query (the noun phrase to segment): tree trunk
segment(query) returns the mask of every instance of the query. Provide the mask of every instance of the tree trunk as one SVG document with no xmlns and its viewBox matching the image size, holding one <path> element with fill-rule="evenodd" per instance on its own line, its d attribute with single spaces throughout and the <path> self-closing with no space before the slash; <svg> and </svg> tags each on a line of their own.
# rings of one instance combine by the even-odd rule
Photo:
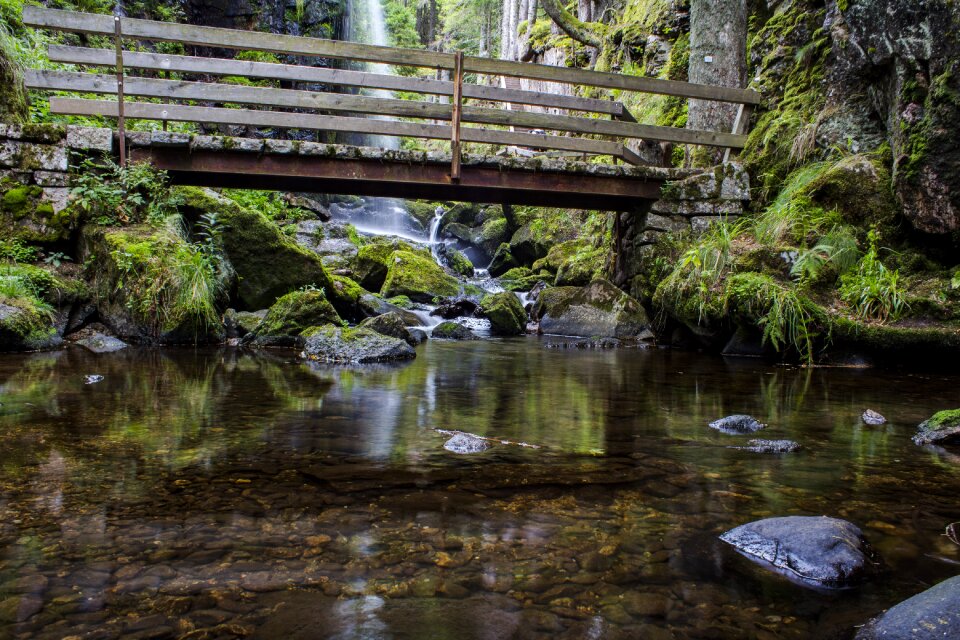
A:
<svg viewBox="0 0 960 640">
<path fill-rule="evenodd" d="M 515 0 L 513 17 L 512 20 L 512 29 L 511 38 L 513 45 L 511 59 L 514 60 L 518 60 L 520 56 L 521 52 L 519 32 L 519 27 L 521 18 L 524 14 L 521 0 Z"/>
<path fill-rule="evenodd" d="M 529 38 L 535 24 L 537 16 L 537 0 L 529 0 L 527 10 L 527 36 Z"/>
<path fill-rule="evenodd" d="M 567 11 L 560 5 L 558 0 L 541 0 L 540 4 L 546 13 L 561 30 L 574 40 L 588 46 L 602 48 L 603 39 L 595 25 L 588 24 L 581 21 Z"/>
<path fill-rule="evenodd" d="M 747 21 L 746 0 L 692 0 L 690 18 L 691 31 L 690 36 L 689 81 L 693 83 L 740 88 L 746 85 L 746 53 Z M 739 105 L 703 100 L 690 100 L 687 127 L 691 129 L 730 132 Z"/>
<path fill-rule="evenodd" d="M 589 22 L 593 21 L 592 10 L 592 4 L 591 0 L 578 0 L 578 11 L 577 11 L 579 19 L 584 22 Z"/>
</svg>

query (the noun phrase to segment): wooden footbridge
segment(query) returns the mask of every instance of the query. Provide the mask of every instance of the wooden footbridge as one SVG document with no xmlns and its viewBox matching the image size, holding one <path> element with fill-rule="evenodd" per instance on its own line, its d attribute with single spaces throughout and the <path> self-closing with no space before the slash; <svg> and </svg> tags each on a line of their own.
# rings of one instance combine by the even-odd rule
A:
<svg viewBox="0 0 960 640">
<path fill-rule="evenodd" d="M 28 89 L 49 91 L 51 114 L 116 118 L 119 159 L 149 160 L 179 183 L 337 193 L 626 210 L 658 198 L 661 185 L 673 175 L 667 170 L 647 166 L 629 146 L 631 139 L 739 150 L 744 146 L 750 110 L 760 97 L 752 91 L 577 69 L 303 37 L 162 22 L 24 6 L 23 23 L 31 27 L 96 36 L 113 48 L 49 45 L 49 59 L 64 68 L 26 71 Z M 638 123 L 620 101 L 520 90 L 489 82 L 495 77 L 532 79 L 622 93 L 641 92 L 740 104 L 732 132 L 699 131 Z M 432 77 L 367 72 L 345 68 L 259 61 L 265 56 L 205 57 L 159 53 L 154 42 L 176 43 L 226 55 L 225 51 L 270 53 L 278 60 L 318 59 L 320 64 L 348 67 L 367 61 L 392 65 L 395 70 L 432 69 Z M 208 136 L 148 136 L 150 145 L 128 127 L 132 119 L 142 131 L 144 122 L 179 123 L 178 130 L 211 131 L 255 128 L 257 136 L 284 130 L 293 144 L 269 146 L 262 140 L 234 141 Z M 432 141 L 433 153 L 408 153 L 333 146 L 337 134 L 357 134 Z"/>
</svg>

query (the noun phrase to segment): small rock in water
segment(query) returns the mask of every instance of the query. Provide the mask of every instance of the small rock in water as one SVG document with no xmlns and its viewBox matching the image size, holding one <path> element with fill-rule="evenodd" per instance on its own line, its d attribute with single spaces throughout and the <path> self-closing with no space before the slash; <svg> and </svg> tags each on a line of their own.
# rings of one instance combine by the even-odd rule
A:
<svg viewBox="0 0 960 640">
<path fill-rule="evenodd" d="M 868 425 L 882 425 L 886 423 L 886 418 L 877 412 L 870 409 L 866 409 L 861 416 L 863 422 Z"/>
<path fill-rule="evenodd" d="M 763 429 L 767 426 L 751 416 L 742 414 L 738 414 L 725 417 L 709 423 L 709 427 L 728 434 L 742 434 L 753 433 Z"/>
<path fill-rule="evenodd" d="M 95 374 L 85 375 L 84 382 L 86 384 L 94 384 L 99 382 L 104 379 L 104 375 Z"/>
<path fill-rule="evenodd" d="M 444 443 L 444 449 L 456 453 L 461 454 L 480 453 L 492 447 L 487 441 L 471 434 L 465 433 L 457 433 Z"/>
<path fill-rule="evenodd" d="M 800 443 L 790 440 L 776 440 L 754 439 L 748 441 L 746 446 L 732 448 L 760 453 L 784 453 L 798 451 L 801 447 Z"/>
</svg>

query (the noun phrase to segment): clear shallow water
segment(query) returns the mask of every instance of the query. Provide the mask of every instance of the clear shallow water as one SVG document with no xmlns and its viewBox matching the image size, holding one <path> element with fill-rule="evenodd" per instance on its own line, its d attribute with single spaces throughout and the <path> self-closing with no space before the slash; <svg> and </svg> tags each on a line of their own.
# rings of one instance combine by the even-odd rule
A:
<svg viewBox="0 0 960 640">
<path fill-rule="evenodd" d="M 946 524 L 960 519 L 960 460 L 910 443 L 915 425 L 936 410 L 957 405 L 959 377 L 838 369 L 795 370 L 671 351 L 548 349 L 540 338 L 472 343 L 427 343 L 408 366 L 354 368 L 308 367 L 283 351 L 259 355 L 230 350 L 135 350 L 100 356 L 74 351 L 0 359 L 0 638 L 179 638 L 845 638 L 870 615 L 959 571 L 960 549 L 941 535 Z M 790 514 L 839 516 L 857 523 L 888 564 L 890 572 L 861 590 L 819 595 L 760 570 L 715 541 L 717 533 L 756 518 Z M 767 456 L 726 448 L 744 439 L 710 431 L 707 421 L 734 412 L 750 412 L 771 425 L 761 436 L 799 440 L 806 449 L 786 456 Z M 434 428 L 455 429 L 542 445 L 538 451 L 502 445 L 472 458 L 446 453 Z M 884 427 L 863 427 L 857 417 L 868 406 L 892 420 Z M 83 377 L 95 372 L 106 379 L 84 386 Z"/>
</svg>

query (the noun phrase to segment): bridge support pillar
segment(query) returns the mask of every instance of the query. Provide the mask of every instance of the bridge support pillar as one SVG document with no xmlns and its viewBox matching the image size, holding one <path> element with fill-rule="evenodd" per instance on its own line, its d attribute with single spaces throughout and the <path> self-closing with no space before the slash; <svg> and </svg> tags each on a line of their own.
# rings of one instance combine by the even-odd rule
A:
<svg viewBox="0 0 960 640">
<path fill-rule="evenodd" d="M 615 257 L 612 278 L 615 283 L 628 291 L 632 289 L 631 281 L 649 269 L 648 260 L 655 252 L 657 244 L 665 234 L 701 234 L 718 221 L 734 221 L 742 214 L 750 198 L 749 176 L 739 163 L 727 163 L 704 173 L 664 185 L 660 200 L 645 203 L 632 210 L 615 214 L 613 229 Z"/>
</svg>

